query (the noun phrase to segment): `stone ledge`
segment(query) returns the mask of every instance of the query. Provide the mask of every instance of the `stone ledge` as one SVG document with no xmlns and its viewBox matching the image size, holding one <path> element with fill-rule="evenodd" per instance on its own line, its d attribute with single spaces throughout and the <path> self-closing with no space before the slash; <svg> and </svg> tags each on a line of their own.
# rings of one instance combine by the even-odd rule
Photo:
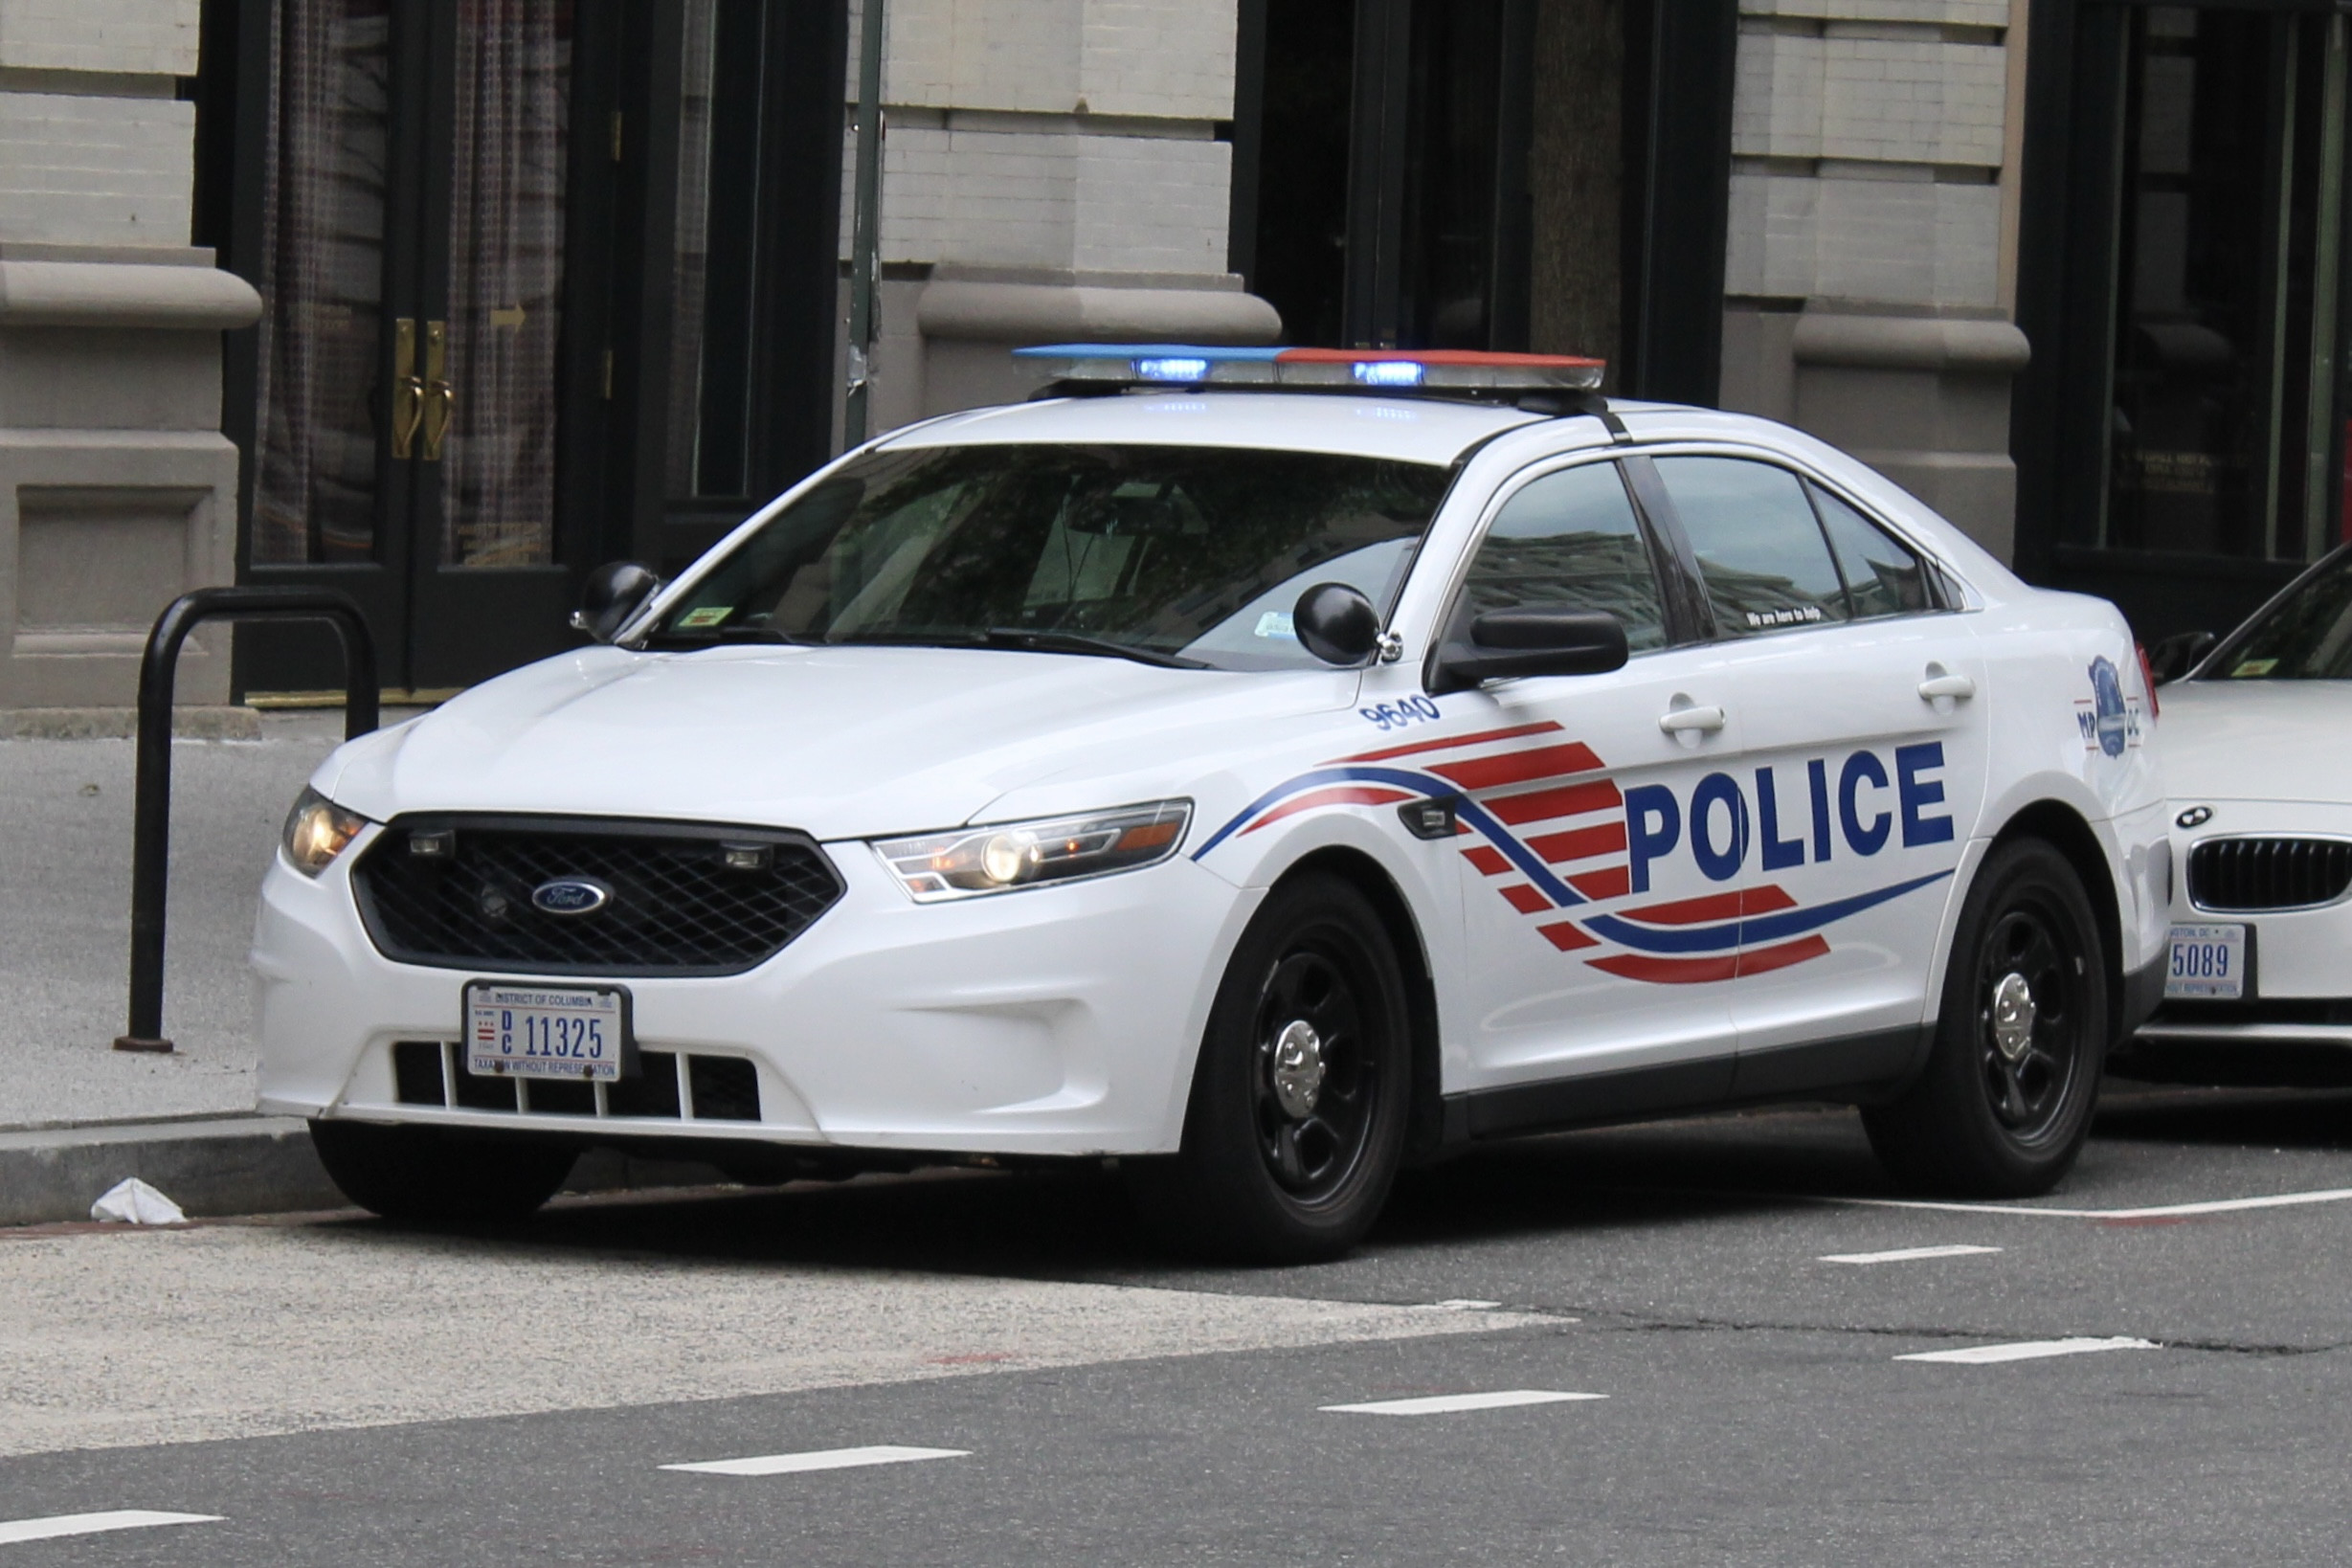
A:
<svg viewBox="0 0 2352 1568">
<path fill-rule="evenodd" d="M 1272 306 L 1259 297 L 1205 280 L 1202 287 L 1111 287 L 1053 282 L 987 281 L 937 278 L 924 288 L 917 311 L 919 328 L 926 338 L 991 343 L 1039 343 L 1074 340 L 1256 345 L 1272 342 L 1281 334 L 1281 320 Z"/>
<path fill-rule="evenodd" d="M 262 303 L 257 291 L 240 277 L 213 268 L 138 263 L 0 259 L 0 327 L 56 326 L 218 330 L 248 326 L 258 319 Z"/>
<path fill-rule="evenodd" d="M 2011 323 L 1999 320 L 1826 313 L 1807 310 L 1795 325 L 1792 350 L 1796 363 L 1854 369 L 2012 374 L 2029 363 L 2030 349 L 2025 334 Z"/>
<path fill-rule="evenodd" d="M 132 738 L 136 731 L 137 710 L 130 707 L 56 707 L 0 709 L 0 740 L 26 739 L 75 740 Z M 213 740 L 258 740 L 261 735 L 259 714 L 248 707 L 190 706 L 174 709 L 174 735 L 183 738 Z"/>
</svg>

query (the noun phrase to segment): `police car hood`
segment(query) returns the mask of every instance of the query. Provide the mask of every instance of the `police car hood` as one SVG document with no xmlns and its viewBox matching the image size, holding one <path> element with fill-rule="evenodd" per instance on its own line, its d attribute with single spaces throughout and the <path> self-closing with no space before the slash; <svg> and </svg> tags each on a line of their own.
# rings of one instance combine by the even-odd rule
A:
<svg viewBox="0 0 2352 1568">
<path fill-rule="evenodd" d="M 813 648 L 762 646 L 660 655 L 601 648 L 551 659 L 475 688 L 419 720 L 346 746 L 313 780 L 323 793 L 373 820 L 412 812 L 557 813 L 759 824 L 801 829 L 823 840 L 960 825 L 1009 791 L 1050 778 L 1063 790 L 1096 775 L 1120 792 L 1156 786 L 1177 792 L 1251 728 L 1350 704 L 1358 684 L 1353 671 L 1232 672 L 1154 667 L 1124 659 L 991 650 L 877 646 Z M 1142 796 L 1125 793 L 1087 804 L 1119 805 Z"/>
<path fill-rule="evenodd" d="M 2158 729 L 2167 794 L 2177 802 L 2189 804 L 2221 800 L 2352 801 L 2352 781 L 2341 737 L 2352 731 L 2352 682 L 2318 680 L 2187 681 L 2162 687 Z"/>
</svg>

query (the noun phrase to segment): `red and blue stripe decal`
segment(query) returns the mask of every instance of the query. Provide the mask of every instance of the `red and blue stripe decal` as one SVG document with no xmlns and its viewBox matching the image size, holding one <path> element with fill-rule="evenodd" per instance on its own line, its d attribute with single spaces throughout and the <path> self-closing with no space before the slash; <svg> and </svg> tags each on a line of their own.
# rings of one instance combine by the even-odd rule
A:
<svg viewBox="0 0 2352 1568">
<path fill-rule="evenodd" d="M 1601 757 L 1553 721 L 1400 744 L 1348 756 L 1287 780 L 1257 798 L 1206 839 L 1191 857 L 1198 862 L 1228 841 L 1309 812 L 1444 797 L 1454 802 L 1458 837 L 1474 840 L 1460 852 L 1553 947 L 1608 974 L 1648 984 L 1704 983 L 1760 974 L 1821 957 L 1832 951 L 1822 931 L 1833 924 L 1951 877 L 1941 870 L 1812 906 L 1800 905 L 1779 885 L 1765 885 L 1633 908 L 1593 909 L 1630 896 L 1624 798 Z"/>
</svg>

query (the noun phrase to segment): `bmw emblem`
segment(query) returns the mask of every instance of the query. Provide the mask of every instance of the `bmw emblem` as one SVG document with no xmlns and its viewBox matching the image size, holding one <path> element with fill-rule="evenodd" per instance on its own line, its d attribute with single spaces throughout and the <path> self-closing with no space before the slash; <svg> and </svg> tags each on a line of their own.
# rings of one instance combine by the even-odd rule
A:
<svg viewBox="0 0 2352 1568">
<path fill-rule="evenodd" d="M 2182 829 L 2193 829 L 2203 825 L 2211 819 L 2213 813 L 2209 806 L 2198 805 L 2183 810 L 2176 818 L 2176 826 Z"/>
<path fill-rule="evenodd" d="M 532 906 L 545 913 L 561 916 L 576 916 L 594 913 L 609 904 L 614 894 L 610 885 L 596 879 L 585 877 L 566 877 L 549 881 L 536 887 L 531 894 Z"/>
</svg>

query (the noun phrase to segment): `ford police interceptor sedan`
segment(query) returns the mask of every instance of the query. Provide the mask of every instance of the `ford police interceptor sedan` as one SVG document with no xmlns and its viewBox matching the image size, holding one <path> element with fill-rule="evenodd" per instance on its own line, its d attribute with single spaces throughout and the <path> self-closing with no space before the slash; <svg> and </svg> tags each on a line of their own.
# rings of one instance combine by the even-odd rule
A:
<svg viewBox="0 0 2352 1568">
<path fill-rule="evenodd" d="M 316 772 L 267 877 L 257 934 L 265 1109 L 308 1117 L 325 1164 L 350 1198 L 384 1214 L 440 1219 L 529 1210 L 590 1144 L 695 1153 L 752 1178 L 969 1158 L 1115 1157 L 1145 1211 L 1180 1241 L 1261 1260 L 1332 1255 L 1374 1221 L 1401 1162 L 1501 1134 L 1784 1097 L 1853 1101 L 1883 1161 L 1917 1187 L 1993 1196 L 2047 1190 L 2076 1156 L 2108 1044 L 2161 991 L 2170 870 L 2143 664 L 2108 604 L 2032 590 L 1902 491 L 1823 443 L 1758 418 L 1598 399 L 1594 362 L 1509 356 L 1064 347 L 1050 397 L 935 419 L 873 440 L 786 492 L 665 589 L 633 567 L 601 573 L 582 619 L 603 641 L 487 682 L 424 718 L 347 744 Z"/>
</svg>

